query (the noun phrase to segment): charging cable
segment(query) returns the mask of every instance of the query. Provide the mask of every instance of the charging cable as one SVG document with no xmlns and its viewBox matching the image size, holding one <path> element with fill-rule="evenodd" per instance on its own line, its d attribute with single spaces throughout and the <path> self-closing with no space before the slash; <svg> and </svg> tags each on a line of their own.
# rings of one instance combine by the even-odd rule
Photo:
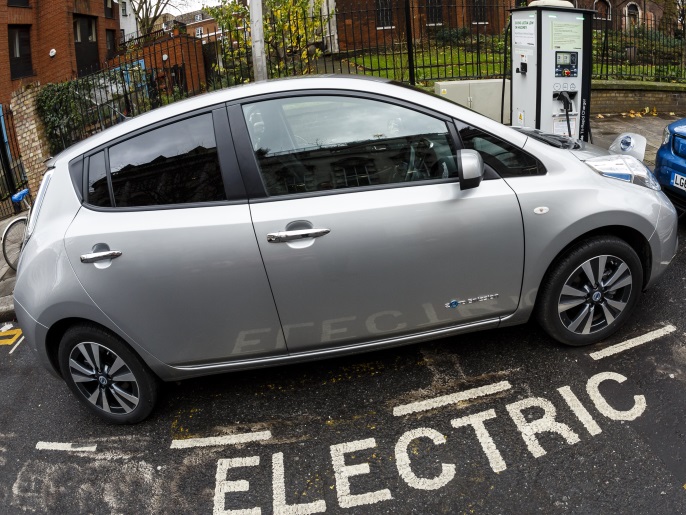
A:
<svg viewBox="0 0 686 515">
<path fill-rule="evenodd" d="M 569 138 L 573 138 L 571 130 L 571 126 L 570 122 L 569 113 L 572 108 L 572 103 L 568 93 L 569 92 L 563 91 L 558 95 L 558 99 L 562 101 L 565 112 Z"/>
</svg>

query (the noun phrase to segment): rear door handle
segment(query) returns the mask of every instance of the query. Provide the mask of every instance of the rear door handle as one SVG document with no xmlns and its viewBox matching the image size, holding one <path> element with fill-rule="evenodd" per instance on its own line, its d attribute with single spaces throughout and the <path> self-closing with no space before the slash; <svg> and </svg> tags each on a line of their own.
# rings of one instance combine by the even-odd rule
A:
<svg viewBox="0 0 686 515">
<path fill-rule="evenodd" d="M 330 229 L 324 228 L 316 229 L 318 228 L 312 228 L 310 229 L 288 231 L 284 231 L 272 233 L 268 233 L 267 237 L 267 241 L 271 243 L 280 243 L 303 239 L 320 237 L 330 233 Z"/>
<path fill-rule="evenodd" d="M 80 261 L 83 263 L 93 263 L 98 261 L 114 259 L 122 255 L 122 251 L 112 250 L 108 250 L 110 251 L 97 252 L 86 254 L 80 256 Z"/>
</svg>

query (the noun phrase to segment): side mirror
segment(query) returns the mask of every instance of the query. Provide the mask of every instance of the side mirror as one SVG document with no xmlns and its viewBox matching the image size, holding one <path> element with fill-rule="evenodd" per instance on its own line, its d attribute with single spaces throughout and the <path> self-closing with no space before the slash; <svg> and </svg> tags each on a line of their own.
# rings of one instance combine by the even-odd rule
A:
<svg viewBox="0 0 686 515">
<path fill-rule="evenodd" d="M 482 158 L 478 151 L 465 149 L 456 151 L 456 159 L 458 170 L 460 189 L 464 190 L 478 187 L 484 176 L 484 166 Z"/>
</svg>

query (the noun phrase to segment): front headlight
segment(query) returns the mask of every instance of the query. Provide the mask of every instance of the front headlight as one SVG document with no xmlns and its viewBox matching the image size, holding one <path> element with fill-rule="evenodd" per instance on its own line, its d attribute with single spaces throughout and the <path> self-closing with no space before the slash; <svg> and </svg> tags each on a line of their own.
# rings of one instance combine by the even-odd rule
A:
<svg viewBox="0 0 686 515">
<path fill-rule="evenodd" d="M 640 161 L 634 157 L 625 155 L 611 155 L 590 159 L 585 162 L 591 169 L 603 176 L 643 186 L 658 191 L 661 189 L 659 184 L 650 170 Z"/>
<path fill-rule="evenodd" d="M 662 144 L 664 145 L 668 143 L 670 139 L 670 134 L 668 126 L 666 127 L 665 127 L 663 131 Z"/>
</svg>

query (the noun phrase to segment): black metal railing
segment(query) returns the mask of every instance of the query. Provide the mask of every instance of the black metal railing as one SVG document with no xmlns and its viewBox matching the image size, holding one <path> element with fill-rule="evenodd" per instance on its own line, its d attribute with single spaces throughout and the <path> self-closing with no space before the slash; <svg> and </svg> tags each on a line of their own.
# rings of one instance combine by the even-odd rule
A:
<svg viewBox="0 0 686 515">
<path fill-rule="evenodd" d="M 394 2 L 367 2 L 368 8 L 310 12 L 292 9 L 264 13 L 264 41 L 267 77 L 271 78 L 307 74 L 336 73 L 369 75 L 426 85 L 438 80 L 500 78 L 509 74 L 510 57 L 505 40 L 509 13 L 519 0 L 444 2 L 428 0 L 420 5 L 409 0 Z M 253 81 L 255 76 L 248 9 L 237 16 L 229 15 L 227 25 L 206 29 L 202 37 L 177 31 L 158 31 L 120 43 L 116 56 L 70 83 L 71 114 L 55 124 L 49 137 L 57 150 L 132 116 L 195 94 Z M 607 14 L 595 13 L 593 22 L 592 73 L 595 79 L 624 79 L 662 81 L 686 81 L 686 47 L 681 26 L 662 12 L 641 17 L 632 11 Z M 382 3 L 383 13 L 375 6 Z"/>
<path fill-rule="evenodd" d="M 28 181 L 26 175 L 20 151 L 12 113 L 8 106 L 0 105 L 0 219 L 6 218 L 15 214 L 15 207 L 11 201 L 10 196 L 25 187 Z"/>
</svg>

